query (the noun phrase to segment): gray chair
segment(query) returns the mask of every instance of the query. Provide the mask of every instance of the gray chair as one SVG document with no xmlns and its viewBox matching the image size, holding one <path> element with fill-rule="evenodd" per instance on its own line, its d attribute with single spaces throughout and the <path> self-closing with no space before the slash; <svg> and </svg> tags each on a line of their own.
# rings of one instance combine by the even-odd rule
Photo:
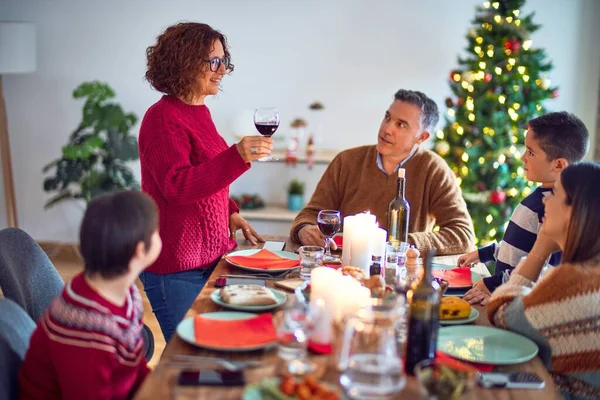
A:
<svg viewBox="0 0 600 400">
<path fill-rule="evenodd" d="M 33 238 L 23 231 L 16 228 L 0 229 L 0 285 L 5 297 L 11 299 L 23 308 L 36 323 L 54 298 L 59 295 L 64 287 L 64 283 L 50 259 Z M 154 337 L 148 326 L 144 325 L 142 333 L 145 347 L 145 357 L 148 362 L 152 358 L 154 351 Z"/>
<path fill-rule="evenodd" d="M 0 229 L 0 286 L 5 296 L 18 304 L 37 322 L 53 299 L 61 293 L 64 283 L 53 264 L 46 254 L 33 239 L 25 232 L 16 228 Z"/>
<path fill-rule="evenodd" d="M 26 352 L 29 345 L 30 338 L 35 328 L 35 323 L 25 311 L 17 303 L 5 298 L 0 298 L 0 399 L 16 399 L 18 387 L 18 373 Z"/>
</svg>

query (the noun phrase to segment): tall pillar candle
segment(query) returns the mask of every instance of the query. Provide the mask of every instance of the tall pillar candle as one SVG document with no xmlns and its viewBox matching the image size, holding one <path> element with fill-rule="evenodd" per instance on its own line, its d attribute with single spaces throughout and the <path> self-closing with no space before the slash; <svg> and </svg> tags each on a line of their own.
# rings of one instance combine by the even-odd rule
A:
<svg viewBox="0 0 600 400">
<path fill-rule="evenodd" d="M 344 217 L 343 230 L 342 256 L 341 263 L 342 261 L 342 266 L 346 266 L 350 265 L 351 249 L 351 245 L 352 239 L 355 229 L 354 225 L 355 221 L 355 215 L 351 215 Z"/>
<path fill-rule="evenodd" d="M 311 289 L 310 298 L 311 306 L 319 307 L 318 320 L 311 334 L 311 339 L 318 343 L 330 343 L 333 338 L 332 324 L 335 314 L 336 293 L 330 289 L 337 280 L 341 278 L 341 272 L 328 267 L 316 267 L 311 272 Z"/>
<path fill-rule="evenodd" d="M 385 253 L 387 240 L 387 231 L 381 228 L 375 228 L 373 231 L 372 255 L 380 256 L 384 261 L 385 257 Z"/>
</svg>

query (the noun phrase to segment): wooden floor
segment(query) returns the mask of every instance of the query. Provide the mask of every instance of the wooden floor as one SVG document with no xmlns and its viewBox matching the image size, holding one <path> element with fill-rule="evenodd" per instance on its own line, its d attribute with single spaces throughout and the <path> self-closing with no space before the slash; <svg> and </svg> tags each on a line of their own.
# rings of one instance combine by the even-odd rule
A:
<svg viewBox="0 0 600 400">
<path fill-rule="evenodd" d="M 152 331 L 155 341 L 155 349 L 154 354 L 148 365 L 153 368 L 158 362 L 165 347 L 165 342 L 157 320 L 152 312 L 151 306 L 140 281 L 138 279 L 137 283 L 142 297 L 144 310 L 143 321 Z M 71 254 L 65 254 L 65 252 L 58 252 L 50 250 L 46 246 L 42 246 L 47 253 L 65 282 L 70 280 L 83 269 L 83 264 L 79 259 Z"/>
</svg>

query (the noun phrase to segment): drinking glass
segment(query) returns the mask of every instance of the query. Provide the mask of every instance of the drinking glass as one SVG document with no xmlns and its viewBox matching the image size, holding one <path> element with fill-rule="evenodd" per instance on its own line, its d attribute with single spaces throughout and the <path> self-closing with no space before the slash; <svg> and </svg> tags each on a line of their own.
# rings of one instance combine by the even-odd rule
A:
<svg viewBox="0 0 600 400">
<path fill-rule="evenodd" d="M 386 284 L 396 285 L 399 284 L 403 284 L 406 277 L 406 267 L 405 269 L 406 252 L 410 243 L 394 241 L 389 241 L 386 244 L 385 277 Z"/>
<path fill-rule="evenodd" d="M 398 394 L 404 387 L 406 383 L 406 378 L 403 370 L 399 345 L 396 332 L 399 318 L 404 317 L 400 312 L 404 309 L 404 299 L 399 296 L 394 298 L 384 299 L 371 299 L 370 303 L 363 306 L 359 311 L 357 315 L 346 318 L 339 354 L 338 368 L 342 371 L 339 381 L 344 388 L 348 397 L 352 399 L 392 399 L 399 398 Z"/>
<path fill-rule="evenodd" d="M 278 128 L 280 120 L 279 112 L 278 112 L 277 108 L 256 108 L 254 115 L 254 123 L 256 128 L 260 134 L 266 137 L 271 137 L 275 132 Z M 266 161 L 277 160 L 269 154 L 269 156 L 263 157 L 257 161 Z"/>
<path fill-rule="evenodd" d="M 278 341 L 278 356 L 286 362 L 286 371 L 295 375 L 303 375 L 315 369 L 315 364 L 307 360 L 307 351 L 309 338 L 319 317 L 322 306 L 322 301 L 309 302 L 303 301 L 293 297 L 288 300 L 288 304 L 275 320 L 276 324 L 276 330 Z"/>
<path fill-rule="evenodd" d="M 298 249 L 298 251 L 300 258 L 300 262 L 301 266 L 300 275 L 301 278 L 306 281 L 310 280 L 311 272 L 313 269 L 323 264 L 324 252 L 323 247 L 317 246 L 303 246 Z"/>
<path fill-rule="evenodd" d="M 334 210 L 321 210 L 318 214 L 317 222 L 319 229 L 325 237 L 325 246 L 326 252 L 324 258 L 324 262 L 340 262 L 340 258 L 331 254 L 330 245 L 330 241 L 341 228 L 341 215 L 340 211 Z"/>
</svg>

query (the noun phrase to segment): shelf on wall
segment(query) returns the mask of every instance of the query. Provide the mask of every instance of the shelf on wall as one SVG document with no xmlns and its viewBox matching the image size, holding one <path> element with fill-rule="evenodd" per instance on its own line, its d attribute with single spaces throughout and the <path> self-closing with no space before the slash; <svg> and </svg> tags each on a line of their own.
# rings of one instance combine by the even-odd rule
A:
<svg viewBox="0 0 600 400">
<path fill-rule="evenodd" d="M 244 218 L 248 220 L 260 220 L 264 221 L 287 222 L 292 222 L 295 218 L 299 211 L 289 211 L 285 205 L 277 204 L 267 204 L 266 207 L 259 209 L 240 209 L 240 215 Z"/>
<path fill-rule="evenodd" d="M 333 159 L 340 151 L 338 150 L 328 150 L 324 149 L 322 150 L 317 150 L 314 159 L 314 164 L 318 164 L 325 165 L 329 164 Z M 278 162 L 282 163 L 285 162 L 286 149 L 274 149 L 272 152 L 272 156 L 278 159 L 270 162 Z M 307 162 L 306 155 L 304 152 L 299 152 L 297 162 L 299 164 L 303 164 Z"/>
</svg>

